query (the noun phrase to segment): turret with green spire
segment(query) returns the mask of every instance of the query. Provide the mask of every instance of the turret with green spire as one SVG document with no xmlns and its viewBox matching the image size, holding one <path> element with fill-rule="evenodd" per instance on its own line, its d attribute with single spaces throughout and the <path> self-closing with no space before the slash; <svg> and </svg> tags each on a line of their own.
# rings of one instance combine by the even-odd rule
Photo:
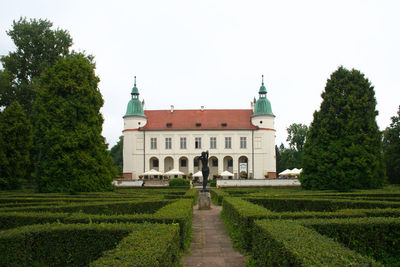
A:
<svg viewBox="0 0 400 267">
<path fill-rule="evenodd" d="M 274 116 L 274 114 L 272 112 L 271 104 L 269 100 L 268 100 L 266 96 L 267 92 L 266 88 L 264 85 L 264 77 L 262 74 L 262 84 L 259 90 L 259 98 L 256 102 L 254 111 L 253 116 L 262 115 L 270 115 Z"/>
<path fill-rule="evenodd" d="M 124 117 L 129 116 L 140 116 L 145 117 L 142 104 L 140 100 L 139 99 L 139 92 L 137 87 L 136 86 L 136 75 L 134 78 L 134 86 L 132 89 L 131 95 L 131 99 L 128 104 L 126 113 L 124 116 Z"/>
</svg>

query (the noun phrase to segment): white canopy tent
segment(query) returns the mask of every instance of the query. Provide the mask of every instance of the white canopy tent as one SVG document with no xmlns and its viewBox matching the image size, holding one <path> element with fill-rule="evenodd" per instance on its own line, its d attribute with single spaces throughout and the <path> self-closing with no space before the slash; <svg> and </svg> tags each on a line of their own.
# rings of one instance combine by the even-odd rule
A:
<svg viewBox="0 0 400 267">
<path fill-rule="evenodd" d="M 198 181 L 202 181 L 203 179 L 202 171 L 200 171 L 196 172 L 193 176 L 195 179 L 196 177 L 199 178 Z"/>
<path fill-rule="evenodd" d="M 194 174 L 193 173 L 193 177 L 204 177 L 202 175 L 202 171 L 199 171 Z"/>
<path fill-rule="evenodd" d="M 297 176 L 300 175 L 300 174 L 302 170 L 303 169 L 299 169 L 295 168 L 293 170 L 292 169 L 290 174 Z"/>
<path fill-rule="evenodd" d="M 223 171 L 220 175 L 223 177 L 233 177 L 234 175 L 234 174 L 226 170 L 227 171 Z"/>
<path fill-rule="evenodd" d="M 180 176 L 184 175 L 184 173 L 176 169 L 173 169 L 169 171 L 164 174 L 168 176 L 173 176 L 178 175 L 176 176 L 182 175 Z"/>
<path fill-rule="evenodd" d="M 299 176 L 302 171 L 302 169 L 299 169 L 295 168 L 291 170 L 289 169 L 287 169 L 280 173 L 279 172 L 279 176 L 287 176 L 291 175 L 295 176 Z"/>
<path fill-rule="evenodd" d="M 279 173 L 279 176 L 289 176 L 287 175 L 291 174 L 291 170 L 289 169 L 284 170 L 283 172 Z"/>
<path fill-rule="evenodd" d="M 152 169 L 144 173 L 142 174 L 144 175 L 163 175 L 161 174 L 163 173 L 156 170 Z"/>
</svg>

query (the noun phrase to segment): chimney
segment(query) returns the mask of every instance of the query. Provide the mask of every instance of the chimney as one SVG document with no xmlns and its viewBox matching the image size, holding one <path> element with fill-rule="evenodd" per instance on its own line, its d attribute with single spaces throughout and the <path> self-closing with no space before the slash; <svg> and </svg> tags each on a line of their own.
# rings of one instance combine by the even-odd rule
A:
<svg viewBox="0 0 400 267">
<path fill-rule="evenodd" d="M 142 103 L 142 107 L 144 111 L 145 109 L 145 102 L 143 98 Z"/>
<path fill-rule="evenodd" d="M 170 108 L 170 112 L 173 113 L 174 111 L 174 105 L 171 105 Z"/>
<path fill-rule="evenodd" d="M 255 109 L 254 105 L 255 106 L 253 101 L 251 101 L 251 108 L 254 113 L 254 107 Z"/>
<path fill-rule="evenodd" d="M 201 111 L 204 111 L 204 106 L 201 106 Z"/>
</svg>

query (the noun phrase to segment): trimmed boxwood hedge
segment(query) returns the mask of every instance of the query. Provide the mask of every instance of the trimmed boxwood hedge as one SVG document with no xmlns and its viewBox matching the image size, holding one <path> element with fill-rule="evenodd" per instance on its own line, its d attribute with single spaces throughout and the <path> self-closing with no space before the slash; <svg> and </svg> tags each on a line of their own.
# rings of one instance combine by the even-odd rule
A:
<svg viewBox="0 0 400 267">
<path fill-rule="evenodd" d="M 188 198 L 193 200 L 193 205 L 196 205 L 197 201 L 198 203 L 199 190 L 195 189 L 189 189 L 191 190 L 187 190 L 183 197 L 184 198 Z"/>
<path fill-rule="evenodd" d="M 356 209 L 381 208 L 400 208 L 400 202 L 378 201 L 373 201 L 342 199 L 333 199 L 311 198 L 268 198 L 250 197 L 248 198 L 243 198 L 253 203 L 261 205 L 266 208 L 272 211 L 282 212 L 283 211 L 336 211 L 336 210 L 349 208 Z"/>
<path fill-rule="evenodd" d="M 386 209 L 353 209 L 340 210 L 333 212 L 315 212 L 311 211 L 305 212 L 273 212 L 259 205 L 257 205 L 240 198 L 228 197 L 223 198 L 223 205 L 222 216 L 230 234 L 236 246 L 246 251 L 251 251 L 252 243 L 252 236 L 251 234 L 254 220 L 259 219 L 293 219 L 316 218 L 323 218 L 327 219 L 336 218 L 367 217 L 400 217 L 400 209 L 394 209 L 390 208 Z"/>
<path fill-rule="evenodd" d="M 186 248 L 189 246 L 191 238 L 191 227 L 193 215 L 192 205 L 193 205 L 192 199 L 181 199 L 171 203 L 163 207 L 153 214 L 136 214 L 114 215 L 106 215 L 78 213 L 62 213 L 40 212 L 0 212 L 0 230 L 8 229 L 21 226 L 42 223 L 60 222 L 61 223 L 83 223 L 87 224 L 94 223 L 109 223 L 128 222 L 141 223 L 145 222 L 164 223 L 172 224 L 175 223 L 179 224 L 180 240 L 181 248 Z"/>
<path fill-rule="evenodd" d="M 243 250 L 250 251 L 251 249 L 252 237 L 252 233 L 253 223 L 255 219 L 265 218 L 269 211 L 263 207 L 249 202 L 239 198 L 228 197 L 224 197 L 222 205 L 223 207 L 221 214 L 223 218 L 228 229 L 228 231 L 236 246 Z"/>
<path fill-rule="evenodd" d="M 182 187 L 189 188 L 190 186 L 190 181 L 186 179 L 180 178 L 173 178 L 169 180 L 169 186 L 172 187 Z"/>
<path fill-rule="evenodd" d="M 254 222 L 254 228 L 253 237 L 254 241 L 253 248 L 253 256 L 256 266 L 382 266 L 382 265 L 367 257 L 361 255 L 320 234 L 315 231 L 289 220 L 259 220 Z"/>
<path fill-rule="evenodd" d="M 299 220 L 298 223 L 310 228 L 312 228 L 321 234 L 328 236 L 341 243 L 345 246 L 362 254 L 375 259 L 385 264 L 385 266 L 398 266 L 400 259 L 400 218 L 376 217 L 378 218 L 357 218 L 335 219 L 328 220 L 318 219 Z"/>
<path fill-rule="evenodd" d="M 221 189 L 211 189 L 210 191 L 211 199 L 215 205 L 222 205 L 222 201 L 225 196 L 229 196 L 230 195 Z"/>
<path fill-rule="evenodd" d="M 147 229 L 133 232 L 119 243 L 115 249 L 106 252 L 104 256 L 89 264 L 89 266 L 97 267 L 108 266 L 112 267 L 117 266 L 136 266 L 140 267 L 157 266 L 178 266 L 179 262 L 179 227 L 175 225 L 167 225 L 156 225 L 156 227 L 151 225 Z"/>
<path fill-rule="evenodd" d="M 90 202 L 88 203 L 78 203 L 68 204 L 56 206 L 51 205 L 27 207 L 5 208 L 0 209 L 0 212 L 13 211 L 38 212 L 62 212 L 66 213 L 81 212 L 89 214 L 124 214 L 147 213 L 153 213 L 164 206 L 172 202 L 172 200 L 166 200 L 156 199 L 152 200 L 146 199 L 145 200 L 115 201 Z"/>
<path fill-rule="evenodd" d="M 176 264 L 179 253 L 179 244 L 178 227 L 171 225 L 143 224 L 75 224 L 71 225 L 49 224 L 27 226 L 0 232 L 0 266 L 86 266 L 92 261 L 102 256 L 103 252 L 113 249 L 121 256 L 125 256 L 125 261 L 136 266 L 154 266 L 163 261 L 168 265 Z M 143 244 L 148 242 L 147 238 L 154 240 L 149 247 Z M 140 248 L 136 255 L 128 253 L 137 249 Z M 108 259 L 113 253 L 105 253 Z M 121 240 L 121 245 L 115 248 Z M 107 266 L 116 266 L 111 264 Z"/>
</svg>

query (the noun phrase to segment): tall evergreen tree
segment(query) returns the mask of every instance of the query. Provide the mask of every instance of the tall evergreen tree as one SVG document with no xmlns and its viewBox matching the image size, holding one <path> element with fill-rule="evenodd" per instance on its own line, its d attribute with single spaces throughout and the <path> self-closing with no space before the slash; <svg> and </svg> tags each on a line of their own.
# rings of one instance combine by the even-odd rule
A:
<svg viewBox="0 0 400 267">
<path fill-rule="evenodd" d="M 386 170 L 389 182 L 395 184 L 400 184 L 400 105 L 398 110 L 397 115 L 392 117 L 392 122 L 388 128 L 384 132 L 384 142 L 383 140 L 384 155 L 386 166 Z"/>
<path fill-rule="evenodd" d="M 103 120 L 100 110 L 103 104 L 102 96 L 98 88 L 99 79 L 95 75 L 92 58 L 79 53 L 73 53 L 59 60 L 42 74 L 36 92 L 36 98 L 34 109 L 36 118 L 34 128 L 34 145 L 38 155 L 35 168 L 35 178 L 39 192 L 66 192 L 101 191 L 110 189 L 115 170 L 104 139 L 101 135 Z"/>
<path fill-rule="evenodd" d="M 304 148 L 303 159 L 303 171 L 300 178 L 303 187 L 307 189 L 330 189 L 346 191 L 358 188 L 377 188 L 383 185 L 385 177 L 383 164 L 381 135 L 376 122 L 376 117 L 378 113 L 375 109 L 376 103 L 374 88 L 368 80 L 360 71 L 354 69 L 350 71 L 340 66 L 331 76 L 326 85 L 325 90 L 322 94 L 322 102 L 319 111 L 314 112 L 314 118 L 310 128 Z"/>
<path fill-rule="evenodd" d="M 50 29 L 53 25 L 50 21 L 39 19 L 40 20 L 32 19 L 28 21 L 26 18 L 20 18 L 19 21 L 14 21 L 11 30 L 7 32 L 13 41 L 16 47 L 16 52 L 11 52 L 5 56 L 1 57 L 1 61 L 5 70 L 4 73 L 0 73 L 0 107 L 8 106 L 12 101 L 18 101 L 23 107 L 25 112 L 28 116 L 31 114 L 34 98 L 33 81 L 40 76 L 45 69 L 55 63 L 60 56 L 67 55 L 72 44 L 72 39 L 67 31 L 58 29 L 54 30 Z"/>
<path fill-rule="evenodd" d="M 30 163 L 30 157 L 29 152 L 32 145 L 31 136 L 32 127 L 26 117 L 22 107 L 18 102 L 12 102 L 0 115 L 0 189 L 19 189 L 27 177 Z"/>
</svg>

